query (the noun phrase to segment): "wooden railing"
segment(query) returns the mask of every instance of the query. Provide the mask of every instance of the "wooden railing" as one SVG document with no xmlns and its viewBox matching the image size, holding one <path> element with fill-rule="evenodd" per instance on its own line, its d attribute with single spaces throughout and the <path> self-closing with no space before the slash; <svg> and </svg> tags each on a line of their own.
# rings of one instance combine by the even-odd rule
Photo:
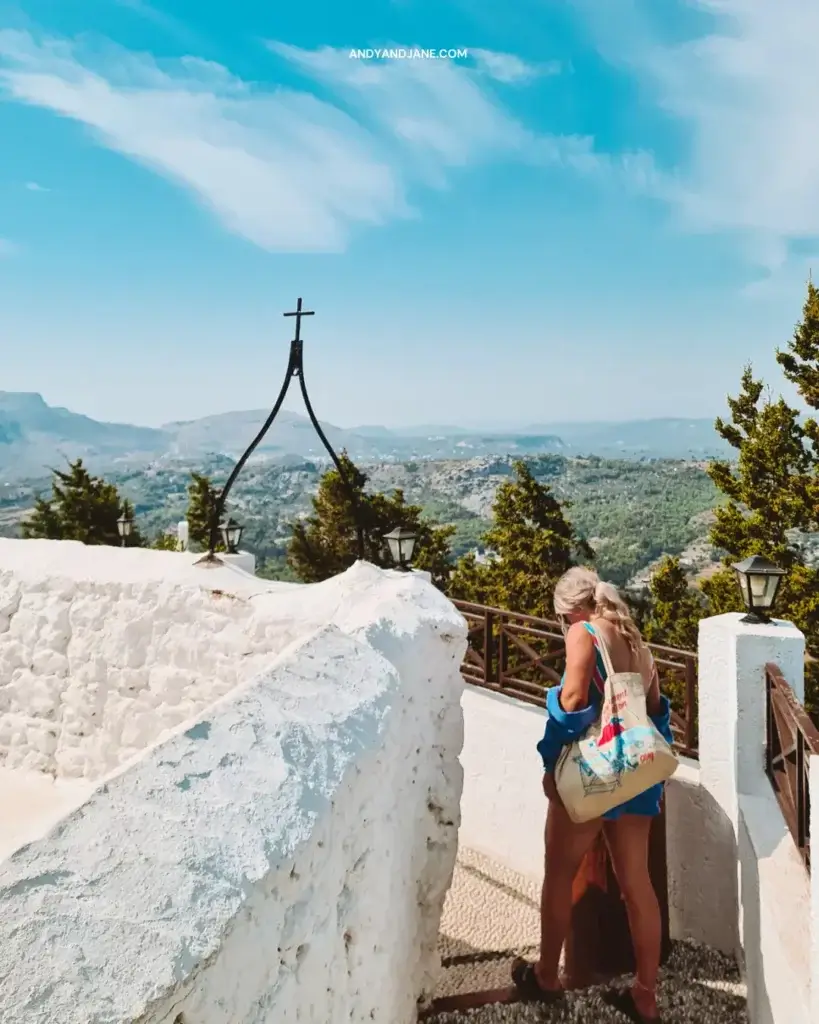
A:
<svg viewBox="0 0 819 1024">
<path fill-rule="evenodd" d="M 791 834 L 806 866 L 810 871 L 810 808 L 809 763 L 811 755 L 819 755 L 819 732 L 776 665 L 770 664 L 766 666 L 766 771 Z"/>
<path fill-rule="evenodd" d="M 560 682 L 565 659 L 565 641 L 558 622 L 463 601 L 454 601 L 468 623 L 469 647 L 461 670 L 468 683 L 508 695 L 541 707 L 545 706 L 545 690 Z M 696 683 L 697 675 L 697 653 L 650 644 L 659 671 L 661 687 L 672 701 L 672 727 L 679 752 L 693 758 L 697 757 Z"/>
</svg>

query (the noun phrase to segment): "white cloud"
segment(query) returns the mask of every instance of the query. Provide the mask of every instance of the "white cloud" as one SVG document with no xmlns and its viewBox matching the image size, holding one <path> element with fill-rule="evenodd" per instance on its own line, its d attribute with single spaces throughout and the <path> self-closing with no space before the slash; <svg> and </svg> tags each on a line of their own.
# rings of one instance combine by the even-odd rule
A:
<svg viewBox="0 0 819 1024">
<path fill-rule="evenodd" d="M 333 103 L 303 91 L 255 87 L 236 78 L 220 65 L 188 57 L 161 65 L 152 58 L 108 46 L 97 49 L 91 58 L 74 45 L 56 40 L 38 41 L 25 32 L 0 32 L 0 88 L 17 101 L 48 109 L 88 126 L 100 142 L 187 188 L 232 231 L 270 251 L 337 251 L 344 248 L 352 225 L 376 225 L 413 214 L 406 193 L 417 182 L 444 188 L 450 169 L 497 158 L 563 163 L 585 173 L 610 173 L 612 163 L 595 155 L 591 139 L 538 136 L 524 128 L 488 93 L 477 71 L 450 62 L 410 60 L 376 64 L 349 59 L 349 52 L 325 48 L 313 52 L 273 43 L 270 48 L 314 83 L 329 86 L 340 102 Z"/>
<path fill-rule="evenodd" d="M 47 187 L 43 186 L 38 183 L 33 181 L 25 182 L 25 188 L 30 191 L 35 192 L 48 192 L 52 190 Z"/>
<path fill-rule="evenodd" d="M 491 77 L 502 83 L 513 84 L 527 82 L 542 76 L 559 74 L 563 68 L 559 61 L 552 61 L 541 64 L 534 64 L 527 62 L 515 55 L 474 48 L 469 50 L 469 55 L 476 63 L 479 68 Z"/>
<path fill-rule="evenodd" d="M 819 5 L 807 0 L 687 0 L 712 22 L 699 37 L 674 47 L 653 40 L 646 21 L 638 31 L 619 32 L 611 19 L 608 24 L 609 39 L 601 35 L 602 52 L 632 67 L 661 108 L 686 128 L 687 156 L 661 181 L 660 194 L 678 210 L 685 225 L 697 231 L 738 233 L 745 239 L 749 259 L 774 269 L 787 259 L 789 242 L 819 237 L 819 133 L 816 129 L 816 97 L 819 93 L 819 63 L 816 59 L 816 41 L 819 36 Z M 628 1 L 622 11 L 634 16 L 636 8 Z M 612 19 L 622 7 L 615 2 L 608 15 Z"/>
<path fill-rule="evenodd" d="M 9 240 L 0 237 L 0 259 L 14 255 L 17 251 L 17 246 Z"/>
</svg>

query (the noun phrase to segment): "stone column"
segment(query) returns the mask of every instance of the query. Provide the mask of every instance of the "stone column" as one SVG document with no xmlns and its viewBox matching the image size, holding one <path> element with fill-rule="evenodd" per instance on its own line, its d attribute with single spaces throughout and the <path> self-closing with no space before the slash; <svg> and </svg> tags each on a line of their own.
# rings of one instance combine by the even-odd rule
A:
<svg viewBox="0 0 819 1024">
<path fill-rule="evenodd" d="M 743 615 L 731 613 L 702 620 L 699 627 L 698 705 L 699 709 L 699 753 L 703 832 L 698 891 L 690 895 L 699 902 L 702 939 L 721 950 L 741 955 L 742 914 L 741 909 L 738 848 L 739 794 L 753 794 L 770 785 L 765 774 L 766 700 L 765 665 L 776 664 L 800 701 L 804 698 L 804 636 L 792 624 L 778 620 L 768 624 L 749 624 L 742 621 Z"/>
<path fill-rule="evenodd" d="M 227 565 L 232 565 L 251 575 L 255 575 L 256 562 L 253 554 L 249 552 L 239 551 L 235 553 L 219 553 L 218 557 Z"/>
</svg>

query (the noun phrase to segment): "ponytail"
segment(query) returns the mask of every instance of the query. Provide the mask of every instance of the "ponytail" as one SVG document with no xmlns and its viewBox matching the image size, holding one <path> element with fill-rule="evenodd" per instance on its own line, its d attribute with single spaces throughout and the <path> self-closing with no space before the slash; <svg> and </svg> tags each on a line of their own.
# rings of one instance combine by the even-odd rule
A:
<svg viewBox="0 0 819 1024">
<path fill-rule="evenodd" d="M 599 581 L 594 588 L 593 597 L 595 615 L 611 623 L 622 635 L 633 652 L 637 654 L 644 646 L 644 642 L 640 633 L 631 616 L 630 610 L 615 586 L 609 582 Z"/>
<path fill-rule="evenodd" d="M 554 611 L 561 617 L 581 608 L 593 610 L 594 615 L 610 622 L 623 636 L 631 650 L 636 654 L 645 646 L 640 633 L 632 618 L 628 606 L 614 585 L 600 580 L 598 574 L 589 568 L 575 567 L 566 572 L 556 584 L 554 594 Z"/>
</svg>

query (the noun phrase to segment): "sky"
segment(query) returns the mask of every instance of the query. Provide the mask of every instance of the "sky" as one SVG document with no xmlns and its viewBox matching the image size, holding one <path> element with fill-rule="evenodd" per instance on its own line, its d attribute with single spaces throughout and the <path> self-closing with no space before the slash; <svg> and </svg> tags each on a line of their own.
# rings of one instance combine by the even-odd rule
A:
<svg viewBox="0 0 819 1024">
<path fill-rule="evenodd" d="M 747 361 L 779 391 L 774 349 L 787 343 L 800 316 L 808 273 L 819 264 L 819 138 L 815 126 L 819 8 L 814 0 L 491 0 L 363 0 L 347 5 L 311 0 L 285 5 L 259 0 L 0 0 L 0 391 L 40 391 L 48 402 L 100 419 L 152 425 L 227 411 L 271 407 L 284 377 L 296 299 L 316 314 L 303 323 L 306 380 L 317 415 L 340 426 L 421 424 L 506 425 L 722 414 Z M 296 388 L 285 406 L 300 411 Z"/>
</svg>

